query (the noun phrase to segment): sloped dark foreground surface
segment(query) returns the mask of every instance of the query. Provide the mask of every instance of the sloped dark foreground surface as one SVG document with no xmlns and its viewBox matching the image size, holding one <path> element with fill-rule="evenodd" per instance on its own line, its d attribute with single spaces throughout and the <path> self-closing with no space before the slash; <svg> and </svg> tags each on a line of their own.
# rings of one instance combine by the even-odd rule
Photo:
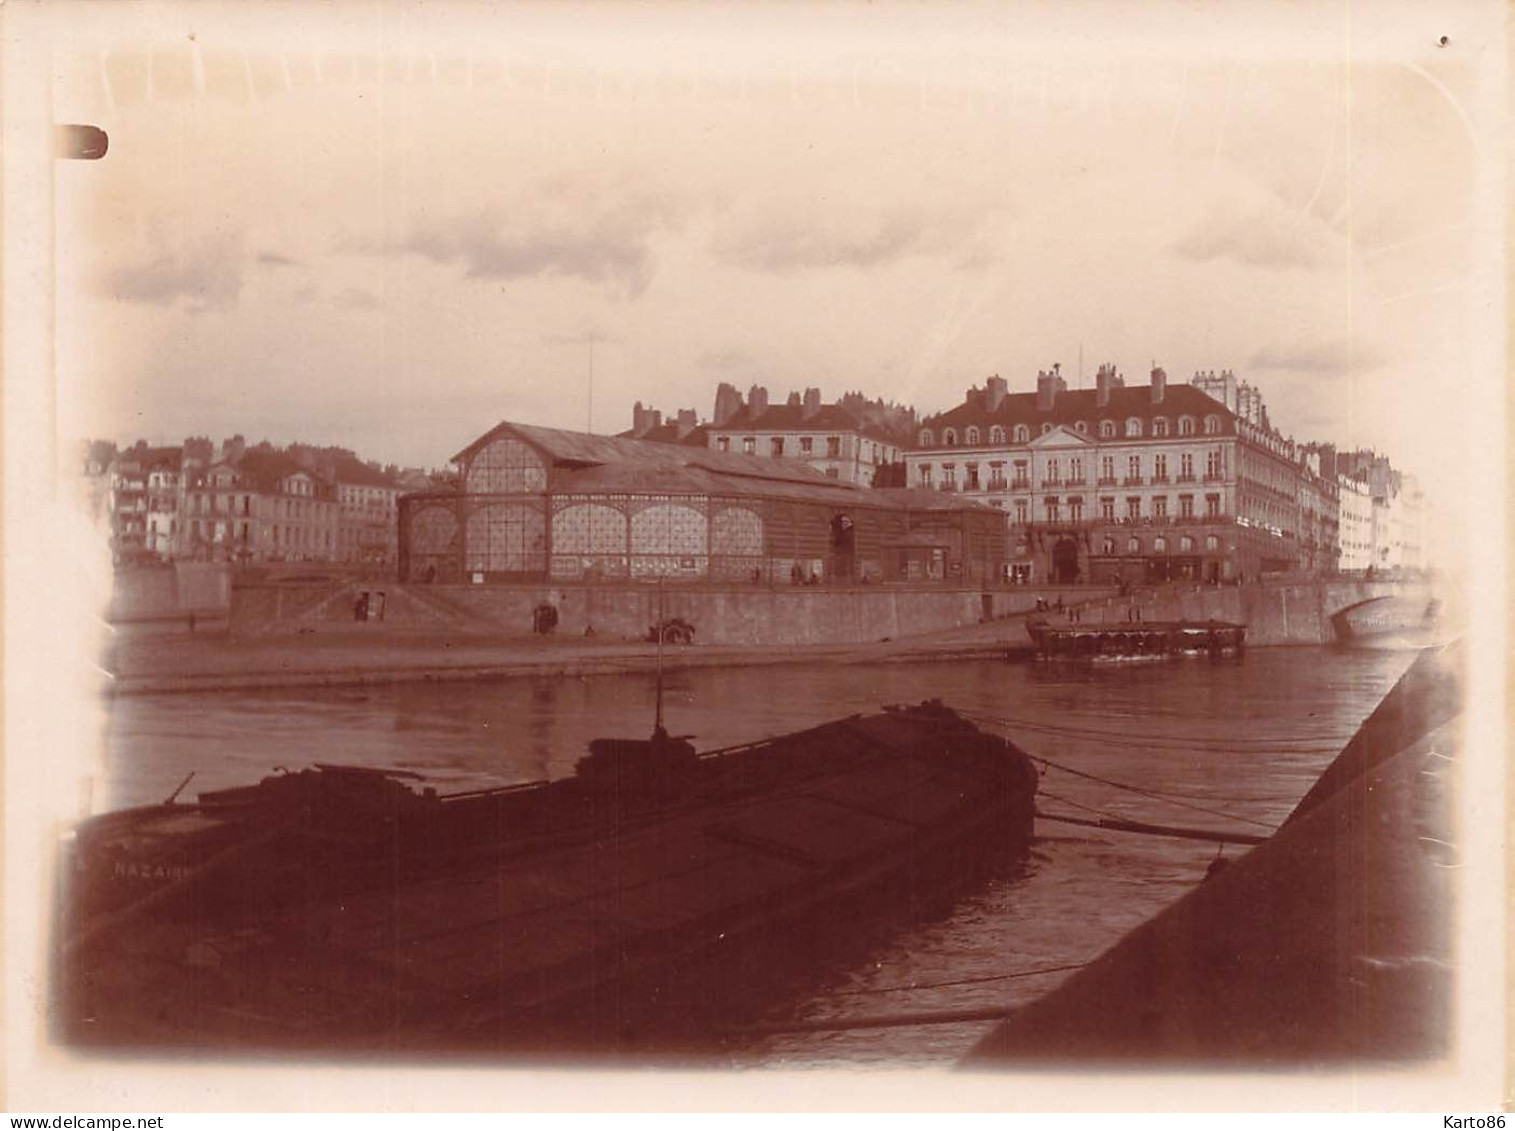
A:
<svg viewBox="0 0 1515 1131">
<path fill-rule="evenodd" d="M 1457 855 L 1451 803 L 1459 748 L 1460 654 L 1455 646 L 1422 655 L 1277 834 L 1140 928 L 1057 990 L 1008 1018 L 969 1055 L 963 1067 L 981 1069 L 1035 1062 L 1194 1063 L 1269 1065 L 1394 1062 L 1435 1057 L 1448 1049 L 1454 958 L 1451 930 Z"/>
</svg>

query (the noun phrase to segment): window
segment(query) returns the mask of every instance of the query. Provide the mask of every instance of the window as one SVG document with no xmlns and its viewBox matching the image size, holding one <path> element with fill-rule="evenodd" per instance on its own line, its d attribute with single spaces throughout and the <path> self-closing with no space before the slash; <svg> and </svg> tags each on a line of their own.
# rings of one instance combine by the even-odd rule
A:
<svg viewBox="0 0 1515 1131">
<path fill-rule="evenodd" d="M 1208 494 L 1206 497 L 1206 513 L 1207 517 L 1219 517 L 1220 513 L 1220 496 L 1217 494 Z"/>
<path fill-rule="evenodd" d="M 1206 551 L 1215 551 L 1219 549 L 1219 540 L 1217 535 L 1206 535 L 1205 545 Z"/>
<path fill-rule="evenodd" d="M 1180 538 L 1180 548 L 1181 552 L 1188 553 L 1193 551 L 1194 547 L 1194 542 L 1192 537 L 1186 535 Z"/>
<path fill-rule="evenodd" d="M 1028 470 L 1028 460 L 1014 460 L 1014 478 L 1013 485 L 1020 488 L 1024 488 L 1029 486 Z"/>
<path fill-rule="evenodd" d="M 1137 519 L 1141 517 L 1141 499 L 1138 495 L 1126 498 L 1127 512 L 1127 518 L 1132 519 Z"/>
<path fill-rule="evenodd" d="M 932 446 L 934 438 L 931 429 L 922 429 L 919 436 L 919 442 L 921 447 L 928 447 Z"/>
<path fill-rule="evenodd" d="M 1006 437 L 1004 427 L 996 425 L 991 427 L 990 432 L 990 444 L 1004 444 Z"/>
<path fill-rule="evenodd" d="M 773 437 L 770 442 L 771 444 L 771 455 L 774 457 L 782 457 L 784 454 L 784 439 L 781 437 Z"/>
<path fill-rule="evenodd" d="M 1013 435 L 1015 443 L 1027 443 L 1030 439 L 1030 434 L 1029 427 L 1023 424 L 1015 426 Z"/>
<path fill-rule="evenodd" d="M 1115 552 L 1115 540 L 1111 537 L 1105 537 L 1102 542 L 1101 551 L 1103 555 L 1113 555 Z"/>
<path fill-rule="evenodd" d="M 809 456 L 813 454 L 813 438 L 808 436 L 799 438 L 800 448 L 802 455 Z"/>
<path fill-rule="evenodd" d="M 1022 498 L 1015 501 L 1016 522 L 1022 524 L 1026 523 L 1028 519 L 1028 501 Z"/>
<path fill-rule="evenodd" d="M 1113 521 L 1115 517 L 1115 501 L 1113 497 L 1105 496 L 1099 499 L 1101 517 L 1105 520 L 1109 521 Z"/>
<path fill-rule="evenodd" d="M 1155 517 L 1160 518 L 1166 518 L 1168 513 L 1167 506 L 1168 501 L 1166 496 L 1158 496 L 1153 499 L 1153 512 Z"/>
<path fill-rule="evenodd" d="M 1179 495 L 1180 518 L 1189 518 L 1193 517 L 1193 495 Z"/>
<path fill-rule="evenodd" d="M 1189 436 L 1194 434 L 1195 428 L 1195 422 L 1193 418 L 1188 416 L 1183 416 L 1179 418 L 1179 436 Z"/>
<path fill-rule="evenodd" d="M 1169 423 L 1168 418 L 1159 416 L 1154 418 L 1152 422 L 1152 435 L 1155 437 L 1165 437 L 1169 435 Z"/>
<path fill-rule="evenodd" d="M 1116 426 L 1114 422 L 1110 420 L 1105 420 L 1100 422 L 1099 429 L 1099 434 L 1101 438 L 1113 438 L 1116 434 Z"/>
<path fill-rule="evenodd" d="M 950 428 L 944 430 L 943 437 L 943 444 L 948 447 L 955 446 L 957 441 L 957 435 L 954 429 Z"/>
<path fill-rule="evenodd" d="M 943 485 L 946 490 L 956 490 L 956 465 L 948 464 L 943 466 Z"/>
<path fill-rule="evenodd" d="M 1068 504 L 1070 515 L 1070 520 L 1074 522 L 1081 522 L 1083 519 L 1083 498 L 1078 496 L 1068 499 Z"/>
<path fill-rule="evenodd" d="M 919 468 L 919 481 L 922 486 L 929 488 L 932 484 L 932 465 L 928 464 L 922 464 Z"/>
<path fill-rule="evenodd" d="M 833 459 L 840 458 L 841 454 L 841 438 L 838 436 L 829 436 L 827 439 L 827 457 Z"/>
<path fill-rule="evenodd" d="M 966 490 L 978 490 L 980 486 L 979 477 L 979 465 L 976 463 L 969 463 L 965 465 L 967 483 L 966 484 Z"/>
<path fill-rule="evenodd" d="M 1125 428 L 1125 436 L 1132 437 L 1138 438 L 1142 436 L 1142 424 L 1139 418 L 1130 418 L 1126 421 Z"/>
<path fill-rule="evenodd" d="M 1221 422 L 1218 416 L 1212 414 L 1206 416 L 1204 420 L 1204 432 L 1208 435 L 1215 435 L 1220 433 L 1221 429 Z"/>
<path fill-rule="evenodd" d="M 1129 481 L 1139 482 L 1141 478 L 1141 463 L 1139 455 L 1132 455 L 1128 457 L 1128 469 L 1127 476 Z"/>
<path fill-rule="evenodd" d="M 1043 423 L 1040 428 L 1040 435 L 1046 435 L 1052 431 L 1053 426 L 1049 423 Z"/>
<path fill-rule="evenodd" d="M 1059 480 L 1059 460 L 1055 457 L 1047 459 L 1045 483 L 1057 483 Z"/>
<path fill-rule="evenodd" d="M 1206 459 L 1205 474 L 1208 479 L 1219 478 L 1220 460 L 1219 451 L 1210 451 L 1206 453 Z"/>
<path fill-rule="evenodd" d="M 1101 456 L 1100 473 L 1100 481 L 1106 483 L 1113 483 L 1114 479 L 1114 457 L 1110 455 Z"/>
<path fill-rule="evenodd" d="M 1075 431 L 1081 435 L 1087 435 L 1088 429 L 1087 421 L 1080 420 L 1075 423 Z"/>
<path fill-rule="evenodd" d="M 965 443 L 971 446 L 975 446 L 979 444 L 980 440 L 980 432 L 977 426 L 970 426 L 966 429 L 965 436 Z"/>
<path fill-rule="evenodd" d="M 756 437 L 748 436 L 743 438 L 743 452 L 749 454 L 755 454 L 756 448 Z"/>
<path fill-rule="evenodd" d="M 1083 461 L 1081 457 L 1070 458 L 1069 473 L 1069 483 L 1081 483 L 1084 479 Z"/>
<path fill-rule="evenodd" d="M 1059 521 L 1059 499 L 1055 497 L 1047 497 L 1044 501 L 1046 515 L 1046 519 L 1049 523 Z"/>
<path fill-rule="evenodd" d="M 1164 536 L 1158 535 L 1154 540 L 1153 548 L 1154 552 L 1159 554 L 1166 553 L 1167 549 L 1167 542 Z"/>
<path fill-rule="evenodd" d="M 1137 554 L 1141 553 L 1142 547 L 1141 540 L 1137 537 L 1128 538 L 1127 549 L 1128 554 Z"/>
<path fill-rule="evenodd" d="M 1180 459 L 1180 480 L 1192 480 L 1194 476 L 1193 455 L 1190 453 L 1182 453 Z"/>
</svg>

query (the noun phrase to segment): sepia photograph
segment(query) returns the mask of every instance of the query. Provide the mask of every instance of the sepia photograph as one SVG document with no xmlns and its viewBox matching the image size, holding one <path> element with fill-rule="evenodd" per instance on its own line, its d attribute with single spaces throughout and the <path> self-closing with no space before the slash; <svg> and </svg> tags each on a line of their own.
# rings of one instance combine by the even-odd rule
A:
<svg viewBox="0 0 1515 1131">
<path fill-rule="evenodd" d="M 48 1113 L 801 1110 L 1500 1112 L 1509 1102 L 1505 251 L 1507 10 L 1498 3 L 808 2 L 7 3 L 0 10 L 3 62 L 6 1110 Z"/>
</svg>

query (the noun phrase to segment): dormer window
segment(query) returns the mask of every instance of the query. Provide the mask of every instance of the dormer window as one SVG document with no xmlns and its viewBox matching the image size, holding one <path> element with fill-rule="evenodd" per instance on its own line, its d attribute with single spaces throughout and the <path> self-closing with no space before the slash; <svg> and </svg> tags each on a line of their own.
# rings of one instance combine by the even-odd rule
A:
<svg viewBox="0 0 1515 1131">
<path fill-rule="evenodd" d="M 1086 421 L 1080 420 L 1075 423 L 1075 431 L 1080 435 L 1087 435 L 1088 429 L 1088 425 Z"/>
<path fill-rule="evenodd" d="M 1212 435 L 1219 434 L 1221 430 L 1221 423 L 1219 417 L 1213 414 L 1205 416 L 1204 425 L 1204 432 L 1208 435 Z"/>
<path fill-rule="evenodd" d="M 1052 430 L 1053 426 L 1049 423 L 1042 423 L 1040 430 L 1040 435 L 1048 435 Z"/>
<path fill-rule="evenodd" d="M 1140 438 L 1142 435 L 1142 424 L 1139 418 L 1132 417 L 1127 420 L 1125 426 L 1125 435 L 1129 438 Z"/>
<path fill-rule="evenodd" d="M 966 429 L 965 436 L 965 443 L 971 446 L 975 446 L 979 444 L 980 440 L 980 430 L 975 426 L 970 426 Z"/>
<path fill-rule="evenodd" d="M 1189 436 L 1194 434 L 1195 430 L 1195 419 L 1186 415 L 1179 418 L 1179 436 Z"/>
<path fill-rule="evenodd" d="M 1154 417 L 1152 424 L 1152 433 L 1154 437 L 1166 437 L 1169 433 L 1169 420 L 1165 417 Z"/>
<path fill-rule="evenodd" d="M 933 445 L 934 439 L 933 432 L 929 429 L 922 429 L 919 436 L 919 442 L 921 447 L 929 447 Z"/>
<path fill-rule="evenodd" d="M 998 445 L 1005 443 L 1005 432 L 1002 426 L 991 426 L 990 433 L 990 443 Z"/>
<path fill-rule="evenodd" d="M 1023 424 L 1015 425 L 1013 436 L 1015 443 L 1028 443 L 1030 439 L 1030 432 L 1029 427 Z"/>
<path fill-rule="evenodd" d="M 1114 422 L 1110 420 L 1105 420 L 1100 422 L 1099 429 L 1099 434 L 1101 438 L 1114 438 L 1116 434 L 1116 427 Z"/>
<path fill-rule="evenodd" d="M 951 428 L 946 428 L 943 434 L 943 441 L 944 445 L 949 447 L 957 445 L 957 434 L 955 430 Z"/>
</svg>

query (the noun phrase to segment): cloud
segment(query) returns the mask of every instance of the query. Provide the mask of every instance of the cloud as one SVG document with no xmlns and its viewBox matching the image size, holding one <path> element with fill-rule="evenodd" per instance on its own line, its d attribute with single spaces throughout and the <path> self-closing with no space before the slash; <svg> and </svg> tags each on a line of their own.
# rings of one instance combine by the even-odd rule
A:
<svg viewBox="0 0 1515 1131">
<path fill-rule="evenodd" d="M 99 289 L 104 296 L 122 301 L 167 307 L 183 300 L 187 311 L 194 313 L 226 309 L 235 305 L 242 289 L 245 264 L 244 256 L 232 240 L 208 241 L 195 247 L 162 248 L 150 258 L 107 271 Z"/>
<path fill-rule="evenodd" d="M 1338 236 L 1328 224 L 1288 208 L 1280 202 L 1274 201 L 1239 212 L 1231 209 L 1214 211 L 1172 246 L 1184 258 L 1200 262 L 1229 260 L 1243 265 L 1273 270 L 1312 269 L 1329 264 Z"/>
<path fill-rule="evenodd" d="M 1247 364 L 1252 370 L 1283 372 L 1315 376 L 1330 376 L 1376 368 L 1383 363 L 1382 355 L 1372 348 L 1360 345 L 1354 347 L 1345 340 L 1326 342 L 1264 346 L 1254 353 Z"/>
<path fill-rule="evenodd" d="M 368 310 L 377 309 L 382 305 L 379 299 L 373 294 L 365 289 L 354 287 L 346 289 L 334 297 L 332 301 L 335 307 L 346 310 Z"/>
<path fill-rule="evenodd" d="M 731 265 L 762 272 L 785 273 L 828 268 L 870 268 L 884 266 L 911 256 L 950 255 L 959 269 L 977 270 L 993 260 L 985 246 L 977 239 L 984 217 L 961 213 L 931 213 L 908 207 L 872 212 L 854 209 L 830 211 L 807 202 L 791 202 L 785 207 L 729 217 L 711 241 L 715 256 Z"/>
<path fill-rule="evenodd" d="M 597 283 L 612 282 L 633 296 L 642 293 L 651 278 L 651 256 L 646 232 L 602 219 L 579 226 L 557 224 L 525 230 L 514 230 L 495 213 L 486 212 L 460 219 L 418 227 L 400 245 L 400 250 L 443 264 L 460 264 L 468 278 L 506 281 L 539 277 L 566 277 Z"/>
<path fill-rule="evenodd" d="M 262 252 L 257 255 L 256 260 L 259 264 L 268 266 L 283 267 L 302 266 L 302 261 L 274 252 Z"/>
</svg>

